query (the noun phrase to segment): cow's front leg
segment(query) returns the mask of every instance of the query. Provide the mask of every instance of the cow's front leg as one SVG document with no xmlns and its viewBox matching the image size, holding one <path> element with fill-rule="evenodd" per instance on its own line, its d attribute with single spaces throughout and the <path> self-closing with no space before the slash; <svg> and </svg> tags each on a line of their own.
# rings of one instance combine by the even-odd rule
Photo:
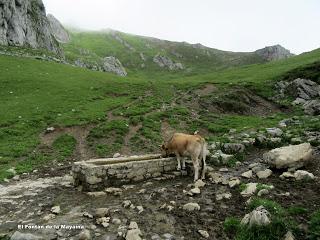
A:
<svg viewBox="0 0 320 240">
<path fill-rule="evenodd" d="M 176 154 L 177 162 L 177 170 L 180 171 L 181 169 L 181 158 L 179 154 Z"/>
<path fill-rule="evenodd" d="M 196 182 L 198 180 L 199 176 L 199 162 L 197 157 L 193 157 L 192 159 L 194 168 L 194 181 Z"/>
</svg>

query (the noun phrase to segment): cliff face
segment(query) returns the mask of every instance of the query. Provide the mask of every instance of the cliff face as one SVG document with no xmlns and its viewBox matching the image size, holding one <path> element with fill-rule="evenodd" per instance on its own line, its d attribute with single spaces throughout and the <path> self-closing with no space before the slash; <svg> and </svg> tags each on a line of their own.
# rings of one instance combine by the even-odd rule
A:
<svg viewBox="0 0 320 240">
<path fill-rule="evenodd" d="M 46 16 L 45 8 L 41 0 L 0 0 L 0 45 L 13 46 L 22 46 L 34 48 L 43 48 L 56 53 L 60 53 L 59 43 L 56 40 L 52 34 L 49 22 Z"/>
<path fill-rule="evenodd" d="M 68 43 L 70 40 L 70 36 L 69 34 L 63 26 L 59 21 L 59 20 L 54 17 L 53 15 L 49 14 L 47 16 L 50 26 L 52 34 L 53 34 L 57 41 L 61 42 L 62 43 Z"/>
<path fill-rule="evenodd" d="M 288 58 L 292 56 L 294 56 L 294 54 L 290 53 L 291 52 L 280 45 L 275 45 L 273 46 L 269 46 L 259 50 L 255 51 L 255 53 L 262 57 L 264 60 L 269 61 L 278 60 Z"/>
</svg>

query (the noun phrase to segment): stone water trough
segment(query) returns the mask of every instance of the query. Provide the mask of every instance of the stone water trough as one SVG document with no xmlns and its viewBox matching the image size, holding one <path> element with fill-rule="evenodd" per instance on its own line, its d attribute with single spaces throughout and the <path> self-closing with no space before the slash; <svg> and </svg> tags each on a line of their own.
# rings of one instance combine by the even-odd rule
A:
<svg viewBox="0 0 320 240">
<path fill-rule="evenodd" d="M 133 156 L 116 158 L 94 159 L 86 161 L 75 162 L 72 168 L 75 186 L 82 186 L 84 191 L 94 191 L 103 189 L 106 187 L 122 185 L 131 182 L 140 181 L 151 178 L 159 177 L 165 173 L 176 171 L 176 165 L 177 167 L 176 159 L 171 157 L 167 158 L 162 158 L 161 154 L 149 154 L 147 155 Z"/>
</svg>

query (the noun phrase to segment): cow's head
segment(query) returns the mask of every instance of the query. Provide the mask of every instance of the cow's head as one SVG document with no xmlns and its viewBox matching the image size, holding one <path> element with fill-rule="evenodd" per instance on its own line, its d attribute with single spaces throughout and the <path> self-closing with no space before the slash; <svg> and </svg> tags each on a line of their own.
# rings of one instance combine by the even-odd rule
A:
<svg viewBox="0 0 320 240">
<path fill-rule="evenodd" d="M 165 143 L 161 145 L 161 155 L 164 157 L 168 157 L 170 153 L 169 154 L 169 150 L 166 143 Z"/>
</svg>

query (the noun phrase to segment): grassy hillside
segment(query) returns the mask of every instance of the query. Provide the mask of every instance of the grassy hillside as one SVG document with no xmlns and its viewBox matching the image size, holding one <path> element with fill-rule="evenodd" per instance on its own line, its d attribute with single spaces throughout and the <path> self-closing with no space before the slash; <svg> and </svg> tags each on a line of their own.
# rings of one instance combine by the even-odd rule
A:
<svg viewBox="0 0 320 240">
<path fill-rule="evenodd" d="M 119 59 L 130 74 L 141 74 L 141 72 L 145 74 L 153 74 L 157 71 L 164 71 L 153 62 L 153 57 L 159 54 L 166 56 L 175 62 L 180 62 L 184 65 L 186 69 L 183 73 L 185 75 L 193 73 L 208 72 L 219 69 L 255 63 L 261 63 L 265 61 L 255 53 L 238 53 L 218 50 L 206 47 L 199 44 L 192 44 L 166 41 L 153 38 L 131 35 L 111 30 L 103 32 L 75 32 L 71 33 L 71 42 L 63 46 L 67 58 L 70 62 L 74 62 L 79 59 L 84 62 L 90 63 L 93 65 L 99 65 L 101 59 L 107 56 L 114 56 Z"/>
<path fill-rule="evenodd" d="M 11 176 L 6 170 L 14 165 L 19 173 L 32 170 L 45 163 L 73 158 L 77 158 L 77 154 L 73 155 L 79 141 L 74 134 L 62 134 L 57 136 L 49 146 L 44 146 L 40 135 L 50 126 L 63 130 L 71 126 L 88 126 L 88 134 L 84 140 L 89 152 L 88 156 L 98 157 L 111 155 L 117 151 L 127 152 L 124 146 L 137 153 L 155 151 L 162 140 L 162 128 L 167 125 L 172 129 L 178 129 L 190 132 L 199 129 L 209 138 L 219 138 L 232 127 L 238 129 L 271 126 L 284 116 L 270 105 L 270 112 L 266 114 L 254 114 L 259 110 L 249 105 L 239 105 L 244 94 L 258 98 L 257 92 L 264 96 L 272 95 L 272 82 L 278 80 L 282 74 L 320 59 L 320 49 L 311 52 L 285 60 L 264 64 L 258 64 L 186 77 L 169 73 L 150 77 L 143 74 L 123 78 L 110 74 L 88 70 L 71 66 L 16 57 L 0 56 L 0 64 L 2 71 L 0 78 L 1 87 L 0 92 L 0 161 L 0 179 Z"/>
</svg>

